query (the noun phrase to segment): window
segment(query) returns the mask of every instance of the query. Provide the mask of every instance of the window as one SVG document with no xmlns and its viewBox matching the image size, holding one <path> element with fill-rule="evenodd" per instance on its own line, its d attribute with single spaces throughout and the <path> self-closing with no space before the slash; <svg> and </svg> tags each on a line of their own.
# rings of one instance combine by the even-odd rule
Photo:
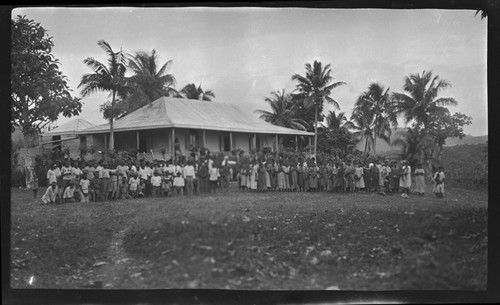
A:
<svg viewBox="0 0 500 305">
<path fill-rule="evenodd" d="M 58 150 L 60 151 L 62 147 L 61 146 L 61 137 L 59 134 L 58 136 L 54 136 L 52 137 L 52 141 L 54 141 L 53 144 L 53 151 Z"/>
</svg>

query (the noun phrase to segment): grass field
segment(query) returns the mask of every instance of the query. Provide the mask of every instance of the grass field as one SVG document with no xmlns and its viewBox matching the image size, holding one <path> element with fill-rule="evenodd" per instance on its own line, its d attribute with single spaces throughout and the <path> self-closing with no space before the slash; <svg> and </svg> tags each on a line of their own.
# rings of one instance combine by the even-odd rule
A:
<svg viewBox="0 0 500 305">
<path fill-rule="evenodd" d="M 222 194 L 176 198 L 164 198 L 43 206 L 33 203 L 29 191 L 12 189 L 11 198 L 11 288 L 117 288 L 122 289 L 195 288 L 280 290 L 285 289 L 396 290 L 404 289 L 471 290 L 485 290 L 487 286 L 487 222 L 488 192 L 447 188 L 446 198 L 434 199 L 428 191 L 426 197 L 410 196 L 409 200 L 396 196 L 384 196 L 372 194 L 284 193 L 242 193 L 235 190 Z"/>
</svg>

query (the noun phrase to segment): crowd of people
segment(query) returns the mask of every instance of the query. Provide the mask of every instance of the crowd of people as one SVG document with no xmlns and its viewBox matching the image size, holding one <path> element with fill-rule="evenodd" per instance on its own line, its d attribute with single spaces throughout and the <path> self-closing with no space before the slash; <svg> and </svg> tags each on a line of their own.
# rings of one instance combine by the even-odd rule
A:
<svg viewBox="0 0 500 305">
<path fill-rule="evenodd" d="M 277 162 L 273 160 L 269 162 L 252 162 L 246 167 L 241 168 L 238 174 L 239 189 L 259 192 L 276 191 L 305 191 L 316 192 L 320 191 L 333 192 L 376 192 L 384 195 L 388 193 L 400 193 L 404 197 L 408 197 L 412 184 L 412 170 L 409 162 L 404 160 L 399 163 L 395 161 L 389 163 L 388 161 L 371 163 L 359 161 L 339 162 L 323 162 L 317 163 L 313 158 L 307 161 L 295 163 L 283 161 Z M 425 171 L 419 163 L 414 171 L 416 188 L 415 193 L 422 197 L 425 193 Z M 434 190 L 437 197 L 442 197 L 444 193 L 444 181 L 445 177 L 442 166 L 433 174 Z"/>
<path fill-rule="evenodd" d="M 103 160 L 97 162 L 65 161 L 63 165 L 54 162 L 47 172 L 48 187 L 42 197 L 42 204 L 73 202 L 106 201 L 122 199 L 153 197 L 180 196 L 228 191 L 231 181 L 236 181 L 240 191 L 261 192 L 291 192 L 295 191 L 300 192 L 376 192 L 382 194 L 400 194 L 407 198 L 412 184 L 412 173 L 415 177 L 415 193 L 421 196 L 425 194 L 425 172 L 420 163 L 413 172 L 408 161 L 371 163 L 358 161 L 340 162 L 316 162 L 314 158 L 294 162 L 285 160 L 253 161 L 247 164 L 240 164 L 229 161 L 227 156 L 222 162 L 216 162 L 212 155 L 197 161 L 190 159 L 186 161 L 165 160 L 120 162 L 113 164 Z M 440 169 L 433 174 L 434 192 L 437 197 L 443 197 L 445 173 Z M 30 170 L 30 181 L 37 181 L 34 170 Z M 32 185 L 35 199 L 38 188 L 37 182 Z"/>
</svg>

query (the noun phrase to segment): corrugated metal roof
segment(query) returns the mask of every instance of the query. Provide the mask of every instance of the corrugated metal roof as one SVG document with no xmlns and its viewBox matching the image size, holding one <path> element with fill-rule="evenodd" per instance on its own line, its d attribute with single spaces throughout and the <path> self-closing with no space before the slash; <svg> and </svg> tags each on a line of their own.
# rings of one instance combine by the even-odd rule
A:
<svg viewBox="0 0 500 305">
<path fill-rule="evenodd" d="M 167 128 L 185 128 L 226 131 L 253 133 L 278 134 L 307 135 L 314 135 L 314 133 L 297 130 L 273 125 L 262 120 L 256 116 L 242 111 L 233 105 L 216 102 L 211 102 L 196 100 L 167 97 L 163 97 L 148 105 L 144 106 L 129 114 L 121 118 L 114 121 L 114 131 L 128 131 L 148 129 Z M 79 131 L 78 134 L 88 134 L 109 132 L 109 124 L 107 123 Z"/>
<path fill-rule="evenodd" d="M 58 127 L 57 127 L 50 131 L 44 133 L 43 135 L 52 135 L 50 136 L 59 135 L 72 134 L 76 134 L 76 132 L 90 128 L 96 126 L 96 125 L 90 122 L 83 119 L 78 118 L 73 120 L 72 120 Z"/>
</svg>

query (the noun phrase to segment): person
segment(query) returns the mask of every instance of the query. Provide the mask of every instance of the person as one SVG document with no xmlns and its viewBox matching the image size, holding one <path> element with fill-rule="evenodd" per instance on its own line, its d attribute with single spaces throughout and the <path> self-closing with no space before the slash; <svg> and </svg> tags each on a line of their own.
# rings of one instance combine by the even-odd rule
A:
<svg viewBox="0 0 500 305">
<path fill-rule="evenodd" d="M 137 187 L 137 197 L 140 198 L 141 198 L 145 196 L 145 192 L 146 186 L 145 181 L 144 179 L 140 179 L 139 185 Z"/>
<path fill-rule="evenodd" d="M 389 183 L 390 181 L 390 192 L 395 193 L 399 193 L 399 186 L 400 174 L 400 170 L 398 166 L 396 161 L 392 162 L 390 177 Z"/>
<path fill-rule="evenodd" d="M 79 199 L 78 192 L 75 192 L 75 185 L 74 181 L 70 181 L 64 192 L 63 198 L 64 202 L 68 203 L 71 202 L 77 202 Z"/>
<path fill-rule="evenodd" d="M 121 179 L 121 181 L 119 185 L 119 194 L 118 198 L 121 199 L 129 199 L 131 198 L 128 192 L 128 188 L 129 188 L 127 181 L 127 177 L 126 176 L 122 176 Z"/>
<path fill-rule="evenodd" d="M 225 163 L 224 161 L 224 165 L 222 165 L 219 171 L 220 176 L 221 180 L 221 186 L 222 190 L 226 191 L 226 193 L 229 189 L 230 172 L 227 163 L 227 159 Z"/>
<path fill-rule="evenodd" d="M 152 196 L 154 197 L 158 197 L 160 196 L 161 186 L 161 176 L 159 176 L 158 172 L 154 172 L 153 175 L 152 179 L 151 177 L 152 191 Z"/>
<path fill-rule="evenodd" d="M 138 196 L 138 187 L 140 183 L 140 181 L 137 173 L 132 173 L 130 178 L 129 181 L 129 192 L 132 198 L 137 198 Z"/>
<path fill-rule="evenodd" d="M 56 203 L 56 199 L 58 191 L 57 183 L 56 181 L 52 181 L 50 185 L 47 189 L 45 193 L 42 197 L 42 204 L 49 204 Z"/>
<path fill-rule="evenodd" d="M 101 185 L 100 189 L 101 201 L 106 201 L 108 200 L 108 196 L 110 183 L 110 172 L 108 166 L 109 165 L 105 162 L 100 165 L 99 178 L 100 176 Z"/>
<path fill-rule="evenodd" d="M 298 178 L 298 183 L 299 191 L 304 191 L 305 187 L 305 179 L 304 170 L 305 172 L 304 166 L 302 160 L 299 160 L 297 172 Z"/>
<path fill-rule="evenodd" d="M 424 196 L 425 192 L 425 171 L 423 168 L 421 163 L 419 163 L 417 164 L 417 168 L 415 171 L 415 175 L 416 191 L 419 196 Z"/>
<path fill-rule="evenodd" d="M 216 193 L 217 184 L 218 182 L 218 178 L 219 172 L 217 167 L 215 166 L 211 166 L 208 171 L 209 173 L 210 192 L 211 193 Z"/>
<path fill-rule="evenodd" d="M 172 186 L 173 178 L 171 173 L 167 171 L 162 178 L 162 190 L 163 196 L 170 196 L 168 195 L 172 193 Z"/>
<path fill-rule="evenodd" d="M 265 177 L 264 177 L 266 182 L 265 185 L 265 187 L 267 191 L 271 191 L 272 187 L 271 175 L 272 167 L 271 162 L 265 162 L 264 166 L 265 168 Z"/>
<path fill-rule="evenodd" d="M 81 191 L 80 198 L 82 203 L 89 202 L 89 189 L 90 181 L 87 176 L 86 173 L 87 172 L 84 172 L 81 179 L 80 180 L 79 184 L 80 186 L 80 193 Z"/>
<path fill-rule="evenodd" d="M 179 139 L 176 137 L 174 141 L 174 156 L 176 160 L 182 155 L 181 147 Z"/>
<path fill-rule="evenodd" d="M 383 166 L 382 167 L 381 172 L 382 186 L 383 184 L 382 189 L 386 191 L 386 192 L 390 192 L 390 184 L 391 168 L 388 163 L 388 161 L 385 161 Z"/>
<path fill-rule="evenodd" d="M 361 162 L 358 164 L 356 164 L 355 173 L 356 189 L 359 191 L 365 188 L 364 179 L 364 169 L 362 164 Z"/>
<path fill-rule="evenodd" d="M 258 177 L 257 184 L 257 188 L 259 192 L 264 192 L 266 189 L 266 183 L 265 174 L 266 170 L 263 163 L 261 162 L 260 162 L 258 170 Z"/>
<path fill-rule="evenodd" d="M 290 189 L 290 168 L 286 159 L 285 161 L 282 168 L 284 175 L 284 187 L 285 191 L 289 191 Z"/>
<path fill-rule="evenodd" d="M 118 191 L 118 174 L 116 170 L 117 169 L 110 169 L 109 172 L 110 176 L 110 180 L 108 188 L 108 191 L 110 200 L 114 200 L 113 201 L 117 199 L 119 194 Z"/>
<path fill-rule="evenodd" d="M 365 192 L 369 193 L 370 191 L 371 193 L 371 181 L 370 164 L 367 162 L 366 162 L 363 168 L 363 177 L 365 188 Z"/>
<path fill-rule="evenodd" d="M 181 173 L 179 172 L 173 181 L 174 191 L 175 189 L 174 193 L 177 195 L 179 195 L 183 196 L 183 191 L 185 184 L 185 182 L 183 178 Z"/>
<path fill-rule="evenodd" d="M 437 169 L 439 170 L 435 172 L 433 178 L 435 185 L 433 190 L 436 197 L 440 198 L 444 197 L 444 186 L 445 176 L 442 165 Z"/>
<path fill-rule="evenodd" d="M 291 184 L 290 186 L 292 191 L 296 191 L 299 189 L 298 180 L 298 173 L 296 165 L 295 165 L 292 163 L 290 170 L 290 180 Z"/>
<path fill-rule="evenodd" d="M 409 195 L 411 184 L 411 168 L 408 161 L 403 160 L 402 163 L 402 167 L 400 173 L 400 189 L 401 187 L 404 194 L 405 192 L 408 196 Z"/>
<path fill-rule="evenodd" d="M 310 191 L 312 191 L 316 192 L 318 188 L 318 169 L 314 163 L 310 163 L 312 164 L 308 167 L 309 177 L 309 187 Z"/>
<path fill-rule="evenodd" d="M 73 180 L 73 170 L 71 164 L 69 160 L 67 160 L 61 170 L 61 174 L 63 186 L 64 191 L 69 186 L 69 182 Z"/>
<path fill-rule="evenodd" d="M 277 187 L 277 174 L 276 163 L 274 159 L 273 158 L 269 164 L 268 169 L 268 170 L 270 177 L 271 189 L 272 191 L 276 191 Z"/>
<path fill-rule="evenodd" d="M 51 167 L 51 168 L 48 169 L 47 174 L 47 179 L 50 186 L 53 183 L 51 182 L 56 182 L 57 184 L 57 177 L 56 170 L 57 166 L 56 163 L 53 163 Z"/>
<path fill-rule="evenodd" d="M 187 192 L 187 195 L 193 195 L 194 190 L 194 186 L 193 182 L 195 175 L 195 169 L 193 165 L 192 166 L 192 161 L 188 161 L 186 165 L 182 170 L 183 174 L 183 176 Z"/>
<path fill-rule="evenodd" d="M 239 182 L 240 190 L 244 191 L 246 190 L 247 182 L 247 170 L 245 167 L 245 165 L 242 165 L 239 172 Z"/>
<path fill-rule="evenodd" d="M 101 184 L 98 178 L 95 178 L 91 180 L 90 181 L 89 193 L 90 201 L 98 202 L 100 198 L 100 192 Z"/>
<path fill-rule="evenodd" d="M 209 177 L 208 170 L 209 172 L 208 166 L 208 162 L 204 159 L 201 164 L 198 168 L 197 176 L 199 181 L 199 192 L 202 193 L 208 193 L 208 175 Z"/>
<path fill-rule="evenodd" d="M 338 167 L 337 176 L 337 182 L 336 184 L 337 192 L 344 192 L 345 190 L 346 183 L 344 175 L 345 173 L 345 164 L 344 162 L 340 162 Z"/>
<path fill-rule="evenodd" d="M 148 197 L 152 195 L 152 188 L 151 179 L 153 175 L 153 169 L 149 161 L 146 161 L 145 165 L 145 169 L 147 176 L 147 178 L 145 182 L 146 185 L 145 196 Z"/>
<path fill-rule="evenodd" d="M 355 181 L 354 179 L 355 169 L 351 160 L 348 164 L 348 165 L 345 170 L 344 176 L 346 181 L 346 190 L 348 190 L 348 192 L 354 192 L 355 190 Z"/>
<path fill-rule="evenodd" d="M 285 179 L 284 166 L 282 165 L 282 161 L 279 165 L 278 163 L 277 172 L 277 183 L 278 191 L 284 191 L 285 189 Z"/>
<path fill-rule="evenodd" d="M 249 188 L 251 191 L 255 191 L 257 190 L 258 172 L 258 164 L 254 161 L 253 160 L 250 166 L 251 166 L 251 170 L 249 180 L 250 184 Z"/>
<path fill-rule="evenodd" d="M 36 172 L 35 168 L 32 164 L 29 168 L 29 184 L 31 189 L 33 193 L 33 199 L 37 200 L 37 195 L 39 187 L 38 182 L 38 176 Z"/>
<path fill-rule="evenodd" d="M 374 163 L 376 164 L 370 163 L 370 168 L 371 184 L 370 182 L 371 191 L 378 192 L 379 188 L 379 182 L 380 172 L 379 168 L 376 163 L 378 162 Z"/>
</svg>

